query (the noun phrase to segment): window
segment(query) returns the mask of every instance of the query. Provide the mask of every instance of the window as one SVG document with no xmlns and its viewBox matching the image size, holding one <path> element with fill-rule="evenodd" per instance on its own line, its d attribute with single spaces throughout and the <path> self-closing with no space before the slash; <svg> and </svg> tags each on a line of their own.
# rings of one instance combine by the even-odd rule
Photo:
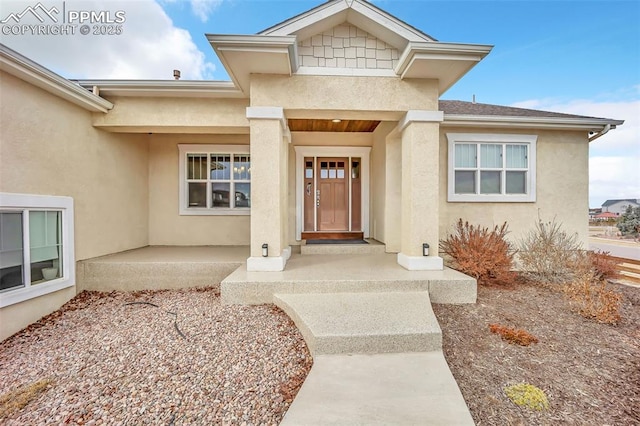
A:
<svg viewBox="0 0 640 426">
<path fill-rule="evenodd" d="M 73 202 L 71 198 L 65 197 L 43 196 L 1 193 L 0 198 L 0 307 L 6 306 L 56 291 L 74 285 L 75 279 L 75 266 L 73 248 Z"/>
<path fill-rule="evenodd" d="M 448 168 L 448 201 L 454 202 L 535 202 L 536 145 L 537 137 L 532 135 L 484 134 L 447 134 L 449 163 Z"/>
<path fill-rule="evenodd" d="M 251 164 L 248 145 L 231 146 L 227 145 L 179 145 L 180 163 L 179 171 L 180 179 L 180 215 L 241 215 L 250 213 L 251 201 Z"/>
</svg>

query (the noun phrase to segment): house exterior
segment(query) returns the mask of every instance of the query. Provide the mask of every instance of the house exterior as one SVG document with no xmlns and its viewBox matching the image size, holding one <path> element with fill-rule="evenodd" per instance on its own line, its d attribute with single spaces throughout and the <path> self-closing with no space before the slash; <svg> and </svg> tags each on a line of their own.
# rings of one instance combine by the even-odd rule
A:
<svg viewBox="0 0 640 426">
<path fill-rule="evenodd" d="M 488 227 L 508 221 L 514 239 L 530 229 L 538 216 L 556 217 L 585 243 L 588 235 L 588 142 L 616 127 L 621 121 L 441 99 L 441 95 L 490 53 L 492 46 L 441 42 L 363 0 L 333 0 L 254 35 L 207 35 L 233 81 L 69 81 L 2 45 L 0 52 L 2 101 L 0 105 L 0 198 L 2 245 L 0 311 L 3 338 L 61 306 L 76 294 L 75 264 L 82 260 L 150 245 L 250 245 L 251 253 L 246 266 L 249 271 L 276 271 L 285 269 L 293 247 L 313 238 L 371 238 L 382 242 L 404 268 L 411 270 L 443 269 L 437 247 L 459 217 Z M 429 256 L 423 256 L 423 244 L 429 244 Z"/>
<path fill-rule="evenodd" d="M 606 200 L 602 205 L 602 212 L 608 212 L 618 216 L 624 213 L 630 205 L 633 208 L 640 207 L 640 199 L 613 199 L 611 200 Z"/>
</svg>

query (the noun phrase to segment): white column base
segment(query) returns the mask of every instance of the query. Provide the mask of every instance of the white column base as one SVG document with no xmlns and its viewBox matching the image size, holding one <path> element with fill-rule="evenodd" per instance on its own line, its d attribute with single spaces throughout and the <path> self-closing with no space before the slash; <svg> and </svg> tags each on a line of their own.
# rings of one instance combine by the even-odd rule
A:
<svg viewBox="0 0 640 426">
<path fill-rule="evenodd" d="M 438 256 L 409 256 L 402 253 L 398 253 L 397 258 L 397 263 L 403 267 L 408 270 L 443 270 L 444 268 L 443 259 Z"/>
<path fill-rule="evenodd" d="M 289 246 L 282 251 L 281 256 L 273 257 L 251 257 L 247 259 L 247 271 L 254 272 L 274 272 L 283 271 L 289 258 L 291 257 L 291 247 Z"/>
</svg>

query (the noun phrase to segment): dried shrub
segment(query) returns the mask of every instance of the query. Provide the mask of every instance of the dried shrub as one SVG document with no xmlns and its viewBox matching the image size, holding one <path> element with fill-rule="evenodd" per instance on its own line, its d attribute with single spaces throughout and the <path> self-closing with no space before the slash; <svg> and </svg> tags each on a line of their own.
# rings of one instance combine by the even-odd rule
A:
<svg viewBox="0 0 640 426">
<path fill-rule="evenodd" d="M 518 257 L 520 268 L 527 278 L 540 282 L 567 282 L 572 278 L 575 262 L 582 249 L 577 234 L 569 234 L 562 229 L 562 225 L 554 220 L 548 222 L 538 221 L 534 229 L 518 242 Z"/>
<path fill-rule="evenodd" d="M 501 326 L 497 324 L 490 324 L 489 328 L 492 333 L 500 335 L 502 339 L 506 341 L 511 344 L 517 344 L 523 346 L 528 346 L 532 343 L 538 343 L 538 339 L 526 331 L 521 329 L 517 329 Z"/>
<path fill-rule="evenodd" d="M 617 324 L 620 320 L 620 308 L 622 297 L 618 292 L 610 289 L 605 279 L 598 279 L 595 275 L 594 269 L 587 266 L 579 269 L 575 279 L 571 282 L 565 285 L 565 293 L 569 299 L 576 307 L 578 311 L 583 317 L 607 324 Z"/>
<path fill-rule="evenodd" d="M 598 280 L 607 280 L 616 279 L 620 276 L 617 262 L 610 256 L 609 252 L 591 251 L 588 254 L 594 273 L 594 278 Z"/>
<path fill-rule="evenodd" d="M 503 390 L 508 398 L 517 405 L 523 407 L 539 411 L 549 408 L 549 403 L 544 391 L 530 384 L 522 383 L 514 385 L 508 386 Z"/>
<path fill-rule="evenodd" d="M 496 226 L 490 231 L 487 227 L 474 226 L 459 219 L 452 234 L 445 239 L 440 241 L 440 250 L 450 257 L 453 268 L 473 277 L 481 284 L 487 284 L 491 282 L 504 283 L 513 280 L 516 275 L 512 270 L 514 254 L 509 243 L 505 238 L 508 231 L 506 222 L 500 227 Z"/>
</svg>

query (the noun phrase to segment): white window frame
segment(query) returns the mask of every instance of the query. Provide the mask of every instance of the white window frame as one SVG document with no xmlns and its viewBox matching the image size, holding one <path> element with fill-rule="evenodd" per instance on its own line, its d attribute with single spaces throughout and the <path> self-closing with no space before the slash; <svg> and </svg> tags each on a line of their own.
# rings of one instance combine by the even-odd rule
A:
<svg viewBox="0 0 640 426">
<path fill-rule="evenodd" d="M 491 134 L 469 133 L 447 133 L 448 145 L 448 202 L 491 202 L 495 203 L 510 202 L 536 202 L 536 155 L 537 135 L 515 134 Z M 503 167 L 495 170 L 500 170 L 502 178 L 501 190 L 503 194 L 455 194 L 455 144 L 475 144 L 528 145 L 528 167 L 526 175 L 525 194 L 509 194 L 503 193 L 506 189 L 505 182 L 506 171 L 510 170 L 505 167 L 506 155 L 503 145 Z M 476 189 L 480 191 L 480 165 L 479 158 L 475 170 L 479 170 L 476 177 Z"/>
<path fill-rule="evenodd" d="M 236 208 L 204 207 L 188 208 L 188 201 L 187 160 L 187 154 L 206 154 L 209 162 L 211 154 L 229 154 L 232 159 L 234 155 L 250 155 L 250 145 L 227 145 L 205 144 L 179 144 L 179 215 L 189 216 L 214 215 L 250 215 L 251 208 L 244 207 Z M 210 170 L 208 170 L 207 183 L 207 205 L 210 205 L 211 190 L 210 189 Z M 230 182 L 233 181 L 233 171 L 231 171 L 231 178 Z"/>
<path fill-rule="evenodd" d="M 0 294 L 0 308 L 8 306 L 58 291 L 75 285 L 75 268 L 74 229 L 74 206 L 72 197 L 54 196 L 48 196 L 24 194 L 0 193 L 0 209 L 6 211 L 23 212 L 23 218 L 22 232 L 23 238 L 23 260 L 24 264 L 23 273 L 24 287 L 3 290 Z M 62 213 L 62 267 L 61 276 L 52 280 L 32 286 L 30 280 L 29 211 L 57 211 Z"/>
</svg>

